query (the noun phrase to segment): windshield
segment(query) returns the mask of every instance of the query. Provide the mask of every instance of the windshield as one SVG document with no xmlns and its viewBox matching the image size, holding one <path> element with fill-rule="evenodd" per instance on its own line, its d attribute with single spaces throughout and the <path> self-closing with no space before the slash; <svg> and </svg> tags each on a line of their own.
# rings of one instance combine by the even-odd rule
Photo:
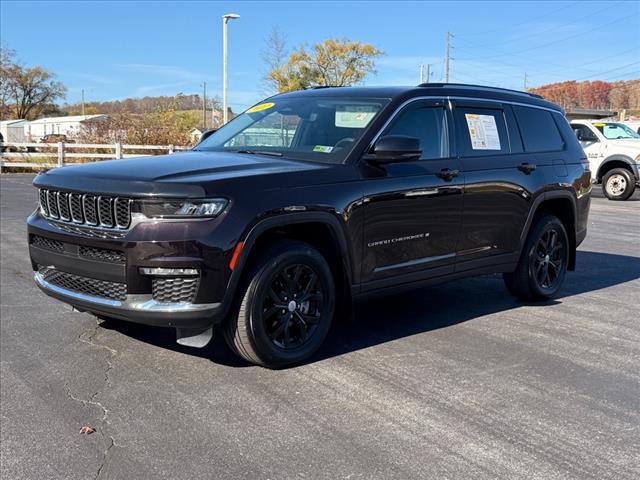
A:
<svg viewBox="0 0 640 480">
<path fill-rule="evenodd" d="M 341 163 L 372 121 L 390 99 L 384 99 L 321 97 L 304 96 L 295 98 L 273 98 L 250 108 L 198 145 L 196 150 L 215 151 L 232 151 L 242 153 L 280 156 L 285 155 L 290 158 L 330 163 Z"/>
<path fill-rule="evenodd" d="M 610 139 L 640 139 L 640 135 L 627 126 L 623 124 L 619 123 L 603 123 L 595 123 L 594 126 L 603 134 L 605 138 Z"/>
</svg>

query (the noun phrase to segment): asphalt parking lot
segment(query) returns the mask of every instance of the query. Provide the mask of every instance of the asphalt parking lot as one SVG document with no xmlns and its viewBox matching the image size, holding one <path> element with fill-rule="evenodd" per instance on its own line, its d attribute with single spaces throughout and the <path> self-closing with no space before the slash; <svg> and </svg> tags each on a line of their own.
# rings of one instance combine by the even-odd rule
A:
<svg viewBox="0 0 640 480">
<path fill-rule="evenodd" d="M 265 479 L 322 478 L 333 479 L 444 478 L 640 479 L 640 193 L 628 202 L 609 202 L 594 188 L 588 237 L 579 250 L 577 271 L 569 274 L 560 297 L 545 304 L 522 304 L 509 297 L 499 276 L 479 277 L 361 304 L 357 318 L 338 324 L 321 352 L 309 364 L 279 372 L 246 365 L 234 357 L 218 336 L 205 351 L 176 346 L 172 331 L 119 323 L 99 326 L 91 315 L 70 312 L 70 308 L 41 294 L 34 286 L 27 252 L 25 219 L 37 202 L 30 175 L 1 175 L 1 327 L 0 341 L 1 477 L 8 479 L 168 478 L 179 479 L 246 478 Z M 84 424 L 97 429 L 91 436 L 78 434 Z"/>
</svg>

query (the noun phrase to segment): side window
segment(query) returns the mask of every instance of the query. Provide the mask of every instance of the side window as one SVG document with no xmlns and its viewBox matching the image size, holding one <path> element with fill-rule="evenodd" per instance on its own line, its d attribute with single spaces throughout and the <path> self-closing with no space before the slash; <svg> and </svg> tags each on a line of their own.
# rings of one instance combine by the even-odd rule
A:
<svg viewBox="0 0 640 480">
<path fill-rule="evenodd" d="M 458 147 L 461 156 L 470 157 L 505 154 L 510 153 L 509 139 L 506 128 L 503 110 L 465 107 L 461 106 L 455 109 L 456 128 L 458 133 Z"/>
<path fill-rule="evenodd" d="M 418 107 L 400 113 L 391 126 L 383 135 L 403 135 L 419 138 L 422 151 L 421 159 L 432 159 L 447 158 L 449 155 L 449 150 L 445 111 L 443 107 Z"/>
<path fill-rule="evenodd" d="M 526 152 L 538 152 L 559 151 L 564 149 L 564 142 L 553 118 L 551 112 L 536 108 L 517 106 L 513 106 L 516 115 L 520 129 L 521 134 Z"/>
</svg>

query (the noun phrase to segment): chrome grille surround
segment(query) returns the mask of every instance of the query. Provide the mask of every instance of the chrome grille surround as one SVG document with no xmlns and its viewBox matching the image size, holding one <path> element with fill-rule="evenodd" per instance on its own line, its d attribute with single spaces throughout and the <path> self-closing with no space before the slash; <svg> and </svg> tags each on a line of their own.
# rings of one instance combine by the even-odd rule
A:
<svg viewBox="0 0 640 480">
<path fill-rule="evenodd" d="M 98 199 L 98 217 L 100 226 L 104 227 L 111 228 L 115 226 L 113 210 L 113 200 L 111 197 L 101 196 Z"/>
<path fill-rule="evenodd" d="M 76 193 L 69 193 L 69 200 L 71 216 L 72 222 L 80 224 L 84 223 L 84 217 L 82 203 L 83 195 Z"/>
<path fill-rule="evenodd" d="M 56 225 L 60 226 L 58 222 L 80 227 L 96 227 L 100 229 L 117 232 L 127 231 L 131 225 L 131 210 L 132 200 L 127 198 L 108 196 L 98 196 L 76 192 L 72 192 L 44 189 L 40 189 L 39 194 L 40 212 L 45 218 L 56 221 Z M 75 233 L 85 233 L 86 228 L 80 229 L 67 229 Z"/>
<path fill-rule="evenodd" d="M 58 210 L 60 215 L 60 219 L 64 221 L 70 221 L 71 219 L 70 209 L 69 202 L 69 194 L 66 192 L 57 192 L 57 198 Z"/>
<path fill-rule="evenodd" d="M 57 198 L 57 191 L 47 190 L 47 205 L 50 218 L 59 219 L 59 212 Z"/>
</svg>

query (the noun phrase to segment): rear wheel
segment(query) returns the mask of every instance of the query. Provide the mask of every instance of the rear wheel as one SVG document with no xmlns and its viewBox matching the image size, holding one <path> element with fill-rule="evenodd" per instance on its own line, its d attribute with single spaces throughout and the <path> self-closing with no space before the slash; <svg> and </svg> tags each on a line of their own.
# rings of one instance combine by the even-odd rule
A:
<svg viewBox="0 0 640 480">
<path fill-rule="evenodd" d="M 567 269 L 569 256 L 569 240 L 563 224 L 558 218 L 552 215 L 543 215 L 536 218 L 535 222 L 531 229 L 517 267 L 515 271 L 503 275 L 506 286 L 513 295 L 524 300 L 549 298 L 556 294 L 563 284 Z"/>
<path fill-rule="evenodd" d="M 622 168 L 616 168 L 607 172 L 603 178 L 602 185 L 603 192 L 606 197 L 611 200 L 626 200 L 633 194 L 636 187 L 635 179 L 633 175 L 629 170 Z"/>
<path fill-rule="evenodd" d="M 310 357 L 321 345 L 329 331 L 335 308 L 335 289 L 331 271 L 325 259 L 317 250 L 301 242 L 281 241 L 262 254 L 264 260 L 253 266 L 248 276 L 237 313 L 226 320 L 225 329 L 225 338 L 228 344 L 239 356 L 252 363 L 270 368 L 278 368 L 301 362 Z"/>
</svg>

